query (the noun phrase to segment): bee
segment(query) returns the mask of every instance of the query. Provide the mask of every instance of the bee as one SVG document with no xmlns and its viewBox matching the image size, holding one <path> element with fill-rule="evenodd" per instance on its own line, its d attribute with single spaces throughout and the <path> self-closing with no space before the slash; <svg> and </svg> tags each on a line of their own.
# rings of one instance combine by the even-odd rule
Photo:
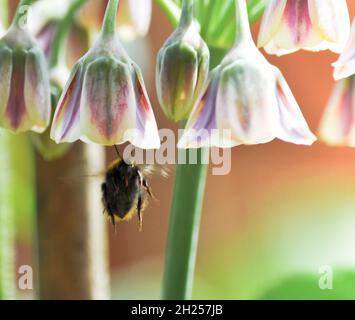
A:
<svg viewBox="0 0 355 320">
<path fill-rule="evenodd" d="M 143 222 L 142 215 L 146 207 L 147 207 L 148 197 L 155 199 L 149 186 L 145 176 L 149 172 L 144 170 L 144 168 L 133 164 L 127 164 L 120 155 L 117 146 L 115 146 L 118 158 L 109 167 L 106 173 L 104 182 L 101 187 L 102 191 L 102 199 L 105 210 L 104 211 L 111 220 L 112 224 L 116 227 L 116 221 L 126 221 L 131 220 L 137 213 L 139 224 L 139 230 L 142 231 Z"/>
</svg>

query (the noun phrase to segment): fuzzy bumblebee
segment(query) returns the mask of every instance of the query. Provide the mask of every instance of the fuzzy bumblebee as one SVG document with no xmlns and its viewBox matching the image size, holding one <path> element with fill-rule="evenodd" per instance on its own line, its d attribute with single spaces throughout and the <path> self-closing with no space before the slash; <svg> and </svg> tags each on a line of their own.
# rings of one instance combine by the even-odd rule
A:
<svg viewBox="0 0 355 320">
<path fill-rule="evenodd" d="M 142 214 L 147 205 L 148 196 L 153 197 L 151 190 L 144 176 L 145 174 L 144 170 L 135 164 L 127 164 L 120 156 L 119 159 L 115 160 L 109 167 L 106 173 L 105 181 L 102 185 L 102 196 L 105 212 L 110 218 L 114 227 L 117 221 L 126 221 L 132 219 L 135 214 L 137 214 L 139 222 L 140 230 L 142 229 Z"/>
</svg>

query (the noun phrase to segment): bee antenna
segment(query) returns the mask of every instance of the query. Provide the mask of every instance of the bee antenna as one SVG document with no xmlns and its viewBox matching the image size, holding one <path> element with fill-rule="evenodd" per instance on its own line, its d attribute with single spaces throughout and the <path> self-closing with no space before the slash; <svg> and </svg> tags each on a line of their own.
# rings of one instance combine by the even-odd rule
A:
<svg viewBox="0 0 355 320">
<path fill-rule="evenodd" d="M 117 145 L 114 145 L 114 147 L 116 151 L 117 155 L 119 158 L 119 159 L 123 159 L 122 158 L 118 149 Z"/>
</svg>

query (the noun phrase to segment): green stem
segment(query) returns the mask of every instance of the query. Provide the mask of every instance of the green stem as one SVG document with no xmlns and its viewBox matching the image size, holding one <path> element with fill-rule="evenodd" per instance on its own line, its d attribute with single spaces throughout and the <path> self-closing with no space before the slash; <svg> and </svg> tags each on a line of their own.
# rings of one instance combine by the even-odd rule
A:
<svg viewBox="0 0 355 320">
<path fill-rule="evenodd" d="M 173 26 L 173 27 L 177 27 L 178 26 L 181 14 L 181 10 L 178 5 L 177 5 L 171 0 L 155 0 L 155 1 L 166 15 L 168 19 Z"/>
<path fill-rule="evenodd" d="M 174 197 L 170 217 L 170 223 L 166 253 L 165 267 L 163 281 L 163 287 L 162 298 L 168 300 L 178 300 L 191 299 L 198 240 L 199 228 L 205 188 L 208 165 L 204 164 L 202 160 L 208 155 L 208 149 L 200 149 L 198 152 L 198 164 L 177 165 Z"/>
<path fill-rule="evenodd" d="M 81 7 L 85 4 L 86 0 L 77 0 L 72 3 L 67 12 L 65 16 L 61 21 L 58 26 L 55 36 L 53 40 L 51 55 L 49 62 L 50 68 L 54 68 L 59 64 L 61 56 L 63 46 L 65 42 L 66 36 L 74 19 L 76 14 Z"/>
<path fill-rule="evenodd" d="M 27 23 L 27 19 L 26 16 L 28 13 L 28 7 L 36 0 L 21 0 L 18 5 L 16 11 L 15 15 L 12 22 L 12 25 L 16 25 L 20 27 L 25 27 L 20 25 L 19 25 L 21 21 L 23 21 Z"/>
<path fill-rule="evenodd" d="M 248 12 L 247 7 L 246 0 L 235 0 L 236 14 L 236 27 L 237 43 L 246 40 L 252 40 L 252 37 L 249 22 Z"/>
<path fill-rule="evenodd" d="M 109 0 L 106 11 L 102 30 L 102 34 L 105 35 L 109 35 L 114 33 L 116 29 L 117 12 L 118 10 L 119 0 Z"/>
<path fill-rule="evenodd" d="M 194 18 L 194 0 L 184 0 L 183 5 L 180 21 L 179 23 L 180 27 L 188 27 L 192 22 Z"/>
<path fill-rule="evenodd" d="M 10 134 L 4 130 L 0 130 L 0 146 L 3 151 L 0 155 L 0 163 L 4 170 L 0 170 L 0 252 L 0 300 L 10 299 L 14 299 L 16 291 L 15 282 L 15 249 L 14 228 L 15 230 L 14 221 L 14 211 L 11 192 L 13 189 L 13 183 L 11 165 L 12 167 L 12 157 L 13 141 Z"/>
</svg>

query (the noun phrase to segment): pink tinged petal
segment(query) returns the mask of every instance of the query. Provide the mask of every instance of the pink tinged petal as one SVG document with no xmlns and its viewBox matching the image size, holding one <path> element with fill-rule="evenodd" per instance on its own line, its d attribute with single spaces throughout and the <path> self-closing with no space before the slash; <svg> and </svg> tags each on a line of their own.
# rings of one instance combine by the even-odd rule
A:
<svg viewBox="0 0 355 320">
<path fill-rule="evenodd" d="M 349 20 L 349 16 L 345 0 L 287 0 L 282 19 L 282 23 L 278 28 L 274 28 L 273 33 L 266 33 L 266 29 L 263 25 L 267 26 L 271 24 L 270 19 L 265 13 L 261 29 L 261 35 L 268 34 L 268 38 L 260 36 L 261 39 L 268 39 L 263 41 L 259 41 L 259 46 L 263 46 L 268 53 L 280 55 L 291 53 L 301 49 L 313 51 L 317 51 L 329 49 L 335 52 L 340 52 L 344 45 L 349 32 L 350 25 Z M 275 5 L 274 1 L 270 1 L 266 13 L 272 12 L 271 5 Z M 270 17 L 273 14 L 269 13 Z"/>
<path fill-rule="evenodd" d="M 333 75 L 335 80 L 338 80 L 346 78 L 354 74 L 355 74 L 355 19 L 354 19 L 351 31 L 351 34 L 349 39 L 343 52 L 339 58 L 338 61 L 333 64 L 334 68 L 334 73 Z"/>
<path fill-rule="evenodd" d="M 321 121 L 319 130 L 321 139 L 331 145 L 355 146 L 355 94 L 354 96 L 355 88 L 355 78 L 351 77 L 340 81 L 336 83 L 334 90 L 325 111 Z"/>
<path fill-rule="evenodd" d="M 133 76 L 133 83 L 137 106 L 136 114 L 137 118 L 137 126 L 138 130 L 136 134 L 129 138 L 133 144 L 142 149 L 159 149 L 161 144 L 157 125 L 153 110 L 147 93 L 142 75 L 138 67 L 134 65 L 135 72 Z"/>
<path fill-rule="evenodd" d="M 32 123 L 32 130 L 40 133 L 45 131 L 49 124 L 51 115 L 50 87 L 47 68 L 45 64 L 45 59 L 39 51 L 34 48 L 27 53 L 25 73 L 25 85 L 24 89 L 26 106 L 28 115 Z"/>
<path fill-rule="evenodd" d="M 312 26 L 312 24 L 309 13 L 309 0 L 288 0 L 285 8 L 284 17 L 288 28 L 292 37 L 292 40 L 296 46 L 303 44 L 309 33 Z"/>
<path fill-rule="evenodd" d="M 191 114 L 182 136 L 178 143 L 178 148 L 184 149 L 205 147 L 212 146 L 211 139 L 213 131 L 217 130 L 216 111 L 217 94 L 219 85 L 220 74 L 219 70 L 216 70 L 207 85 L 206 90 L 199 101 L 196 104 Z"/>
<path fill-rule="evenodd" d="M 271 42 L 274 37 L 279 31 L 282 26 L 283 15 L 286 5 L 287 0 L 268 0 L 267 5 L 262 21 L 258 38 L 258 47 L 262 47 L 266 46 L 269 42 Z"/>
<path fill-rule="evenodd" d="M 311 34 L 312 23 L 309 14 L 309 8 L 308 6 L 309 0 L 287 0 L 282 19 L 282 24 L 269 43 L 265 45 L 265 49 L 268 53 L 280 55 L 290 53 L 301 49 Z"/>
<path fill-rule="evenodd" d="M 224 69 L 221 76 L 220 87 L 217 98 L 217 125 L 219 129 L 230 129 L 233 143 L 232 146 L 242 144 L 256 144 L 269 142 L 276 137 L 276 130 L 278 123 L 278 114 L 276 101 L 273 89 L 273 75 L 271 69 L 268 65 L 259 65 L 249 61 L 241 60 Z"/>
<path fill-rule="evenodd" d="M 314 48 L 319 50 L 329 49 L 334 52 L 339 53 L 342 51 L 348 38 L 350 31 L 350 19 L 346 0 L 313 0 L 309 2 L 311 18 L 314 26 L 314 31 L 323 42 L 318 44 L 318 48 Z"/>
<path fill-rule="evenodd" d="M 10 90 L 12 75 L 13 63 L 12 55 L 11 51 L 7 48 L 1 48 L 0 51 L 0 98 L 1 96 L 0 103 L 0 126 L 2 126 L 5 120 L 4 119 L 10 94 Z"/>
<path fill-rule="evenodd" d="M 7 104 L 5 114 L 4 123 L 3 121 L 2 126 L 16 133 L 19 132 L 23 132 L 31 129 L 31 124 L 28 118 L 25 101 L 24 93 L 25 73 L 26 53 L 23 51 L 18 50 L 18 51 L 13 52 L 13 66 L 11 78 L 9 98 L 8 97 Z"/>
<path fill-rule="evenodd" d="M 277 135 L 278 138 L 285 141 L 297 144 L 310 145 L 317 140 L 310 130 L 294 97 L 286 81 L 279 70 L 275 67 L 276 79 L 277 79 L 276 86 L 276 96 L 277 94 L 279 112 L 280 120 L 279 131 Z"/>
<path fill-rule="evenodd" d="M 74 68 L 74 69 L 60 99 L 55 113 L 51 130 L 51 138 L 58 143 L 66 142 L 69 143 L 73 142 L 79 139 L 81 135 L 80 124 L 80 107 L 82 90 L 83 74 L 83 65 L 79 62 Z"/>
<path fill-rule="evenodd" d="M 153 113 L 143 85 L 135 74 L 132 75 L 132 71 L 130 67 L 118 61 L 106 58 L 101 58 L 90 64 L 85 75 L 83 95 L 83 100 L 81 106 L 81 124 L 84 141 L 89 141 L 106 145 L 121 144 L 128 141 L 140 148 L 146 149 L 151 148 L 160 148 L 160 143 L 159 136 Z"/>
<path fill-rule="evenodd" d="M 103 57 L 97 59 L 88 66 L 84 79 L 83 92 L 83 99 L 81 105 L 81 125 L 83 135 L 90 141 L 101 144 L 107 145 L 120 144 L 125 142 L 123 139 L 124 131 L 128 128 L 134 127 L 135 123 L 134 106 L 134 97 L 130 83 L 130 76 L 128 68 L 123 64 L 110 58 Z"/>
</svg>

